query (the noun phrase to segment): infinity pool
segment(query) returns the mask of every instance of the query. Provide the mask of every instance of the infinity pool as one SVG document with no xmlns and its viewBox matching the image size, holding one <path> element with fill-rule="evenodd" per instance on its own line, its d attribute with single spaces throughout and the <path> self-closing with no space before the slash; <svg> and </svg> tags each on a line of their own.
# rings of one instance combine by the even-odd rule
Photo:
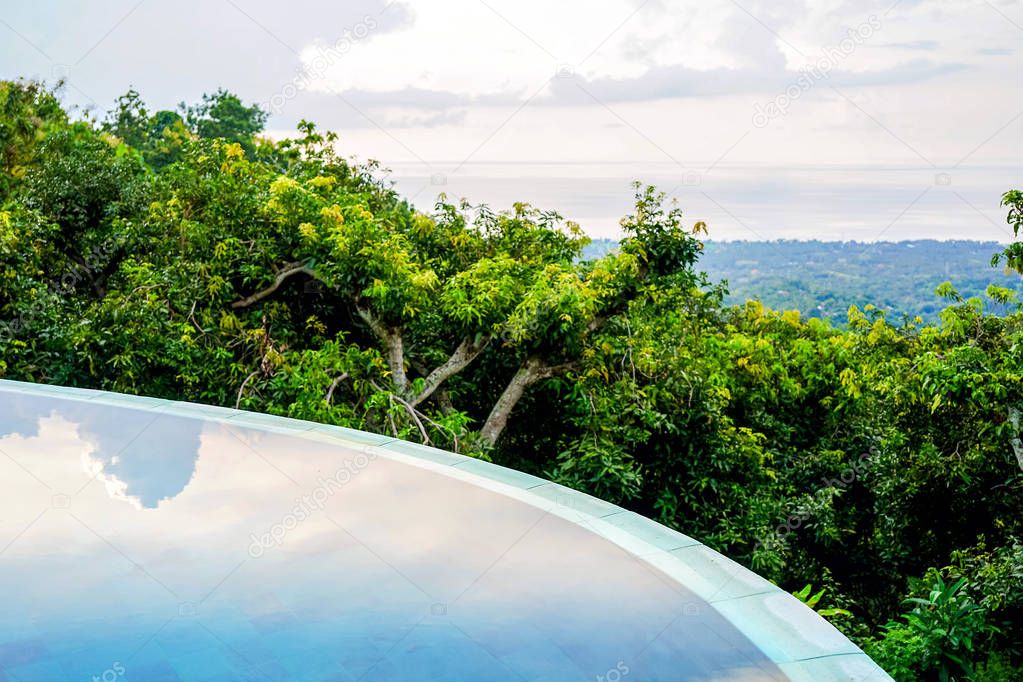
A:
<svg viewBox="0 0 1023 682">
<path fill-rule="evenodd" d="M 381 436 L 226 409 L 0 381 L 0 589 L 0 681 L 102 680 L 106 681 L 331 680 L 885 680 L 889 678 L 831 626 L 776 587 L 691 539 L 627 511 L 523 473 Z"/>
</svg>

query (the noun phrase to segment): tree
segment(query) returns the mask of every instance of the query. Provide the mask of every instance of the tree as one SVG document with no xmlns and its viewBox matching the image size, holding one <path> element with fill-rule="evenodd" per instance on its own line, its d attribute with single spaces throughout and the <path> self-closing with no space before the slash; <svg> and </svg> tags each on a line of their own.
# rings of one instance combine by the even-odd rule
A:
<svg viewBox="0 0 1023 682">
<path fill-rule="evenodd" d="M 50 266 L 67 270 L 75 266 L 98 295 L 103 295 L 106 280 L 117 267 L 121 246 L 115 244 L 124 221 L 140 214 L 145 205 L 149 179 L 144 166 L 136 154 L 116 144 L 87 124 L 79 122 L 52 133 L 40 145 L 40 160 L 26 175 L 24 204 L 42 215 L 58 229 L 52 234 L 53 245 L 62 256 L 61 260 Z"/>
<path fill-rule="evenodd" d="M 209 139 L 221 139 L 241 144 L 246 151 L 252 151 L 254 139 L 263 129 L 269 114 L 257 105 L 245 106 L 238 96 L 222 88 L 211 94 L 204 94 L 200 103 L 193 105 L 180 104 L 179 108 L 189 129 L 198 136 Z"/>
<path fill-rule="evenodd" d="M 180 158 L 184 144 L 193 134 L 186 126 L 180 114 L 174 111 L 162 110 L 150 114 L 138 91 L 131 89 L 117 99 L 115 108 L 108 112 L 102 128 L 121 140 L 129 147 L 139 152 L 147 164 L 154 170 L 158 170 Z"/>
<path fill-rule="evenodd" d="M 109 111 L 102 128 L 119 138 L 127 145 L 135 149 L 141 150 L 148 146 L 151 133 L 151 118 L 146 107 L 139 93 L 132 88 L 117 98 L 115 109 Z"/>
<path fill-rule="evenodd" d="M 624 224 L 629 236 L 622 250 L 589 264 L 577 261 L 584 241 L 575 225 L 562 226 L 559 216 L 519 204 L 507 215 L 483 210 L 470 223 L 460 208 L 441 202 L 434 217 L 413 213 L 403 204 L 399 210 L 375 213 L 361 202 L 339 192 L 336 178 L 318 176 L 303 183 L 284 176 L 271 183 L 269 208 L 281 229 L 301 235 L 298 244 L 267 275 L 268 285 L 232 303 L 234 309 L 248 309 L 275 295 L 290 277 L 314 278 L 354 312 L 381 346 L 389 370 L 390 390 L 415 419 L 417 408 L 488 349 L 509 359 L 514 369 L 489 411 L 478 435 L 485 446 L 493 448 L 522 396 L 534 384 L 575 369 L 593 334 L 626 309 L 652 277 L 690 276 L 699 245 L 682 223 L 680 210 L 662 208 L 663 195 L 637 188 L 637 213 Z M 410 367 L 420 376 L 410 378 Z"/>
<path fill-rule="evenodd" d="M 39 83 L 26 81 L 0 81 L 0 201 L 4 200 L 24 176 L 28 169 L 38 157 L 38 146 L 48 133 L 67 125 L 68 118 L 57 97 L 61 82 L 52 91 Z"/>
<path fill-rule="evenodd" d="M 137 90 L 130 89 L 117 99 L 115 108 L 108 112 L 101 128 L 123 141 L 126 145 L 139 152 L 150 167 L 157 170 L 180 159 L 186 140 L 196 136 L 208 139 L 220 139 L 239 144 L 248 152 L 255 150 L 255 137 L 263 130 L 268 114 L 257 105 L 245 106 L 239 97 L 221 88 L 212 94 L 204 94 L 201 101 L 196 105 L 179 104 L 179 111 L 160 110 L 151 114 Z"/>
<path fill-rule="evenodd" d="M 1019 190 L 1010 190 L 1003 195 L 1001 206 L 1008 207 L 1007 222 L 1012 228 L 1014 236 L 1018 239 L 1023 228 L 1023 193 Z M 1018 273 L 1023 274 L 1023 242 L 1017 241 L 1008 246 L 1003 252 L 994 256 L 991 265 L 996 266 L 1000 261 L 1004 260 L 1007 266 Z"/>
</svg>

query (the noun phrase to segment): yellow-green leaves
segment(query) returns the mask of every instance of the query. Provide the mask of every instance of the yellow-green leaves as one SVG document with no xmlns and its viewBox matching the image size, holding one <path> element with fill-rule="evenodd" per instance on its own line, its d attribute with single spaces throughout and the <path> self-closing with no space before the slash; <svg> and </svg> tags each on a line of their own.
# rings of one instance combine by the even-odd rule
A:
<svg viewBox="0 0 1023 682">
<path fill-rule="evenodd" d="M 317 190 L 325 194 L 326 194 L 333 190 L 337 185 L 337 178 L 333 176 L 316 176 L 307 181 L 308 185 Z"/>
<path fill-rule="evenodd" d="M 317 227 L 313 224 L 308 222 L 304 222 L 299 225 L 298 230 L 303 239 L 308 242 L 314 243 L 319 241 L 319 235 Z"/>
<path fill-rule="evenodd" d="M 597 298 L 594 291 L 571 267 L 557 264 L 550 264 L 538 272 L 524 293 L 523 298 L 509 317 L 505 330 L 508 340 L 514 343 L 549 344 L 556 348 L 562 345 L 569 348 L 579 343 L 586 322 L 590 320 L 596 308 Z"/>
<path fill-rule="evenodd" d="M 223 145 L 223 153 L 224 159 L 221 165 L 221 173 L 232 174 L 237 170 L 239 166 L 245 162 L 245 153 L 241 145 L 237 143 L 231 143 Z"/>
<path fill-rule="evenodd" d="M 521 299 L 529 278 L 529 267 L 507 256 L 501 255 L 493 258 L 486 258 L 478 261 L 469 268 L 458 273 L 445 284 L 441 299 L 445 315 L 457 321 L 471 330 L 489 333 L 502 324 L 509 316 Z"/>
</svg>

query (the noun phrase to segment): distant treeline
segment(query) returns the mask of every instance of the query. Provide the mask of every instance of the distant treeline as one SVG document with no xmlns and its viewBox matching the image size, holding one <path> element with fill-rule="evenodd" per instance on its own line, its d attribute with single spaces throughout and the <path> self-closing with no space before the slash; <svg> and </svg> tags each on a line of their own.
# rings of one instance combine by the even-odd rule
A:
<svg viewBox="0 0 1023 682">
<path fill-rule="evenodd" d="M 863 307 L 870 304 L 886 312 L 890 320 L 919 316 L 928 322 L 937 322 L 939 312 L 948 304 L 934 292 L 940 284 L 949 280 L 964 298 L 983 297 L 986 287 L 991 284 L 1020 291 L 1023 283 L 1019 275 L 991 265 L 991 256 L 1005 248 L 996 242 L 923 240 L 868 243 L 782 240 L 769 242 L 751 241 L 707 241 L 698 265 L 713 282 L 728 281 L 727 303 L 741 304 L 750 299 L 759 300 L 771 309 L 798 310 L 806 316 L 830 319 L 837 324 L 844 324 L 850 306 Z M 604 239 L 592 242 L 585 253 L 589 257 L 599 256 L 613 249 L 616 241 Z M 1003 312 L 998 305 L 986 300 L 985 305 L 989 312 Z"/>
</svg>

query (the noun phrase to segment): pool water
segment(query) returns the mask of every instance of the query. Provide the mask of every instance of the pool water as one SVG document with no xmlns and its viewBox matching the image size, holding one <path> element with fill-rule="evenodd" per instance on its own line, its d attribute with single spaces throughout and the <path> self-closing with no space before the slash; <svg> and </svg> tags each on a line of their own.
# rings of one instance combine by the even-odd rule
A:
<svg viewBox="0 0 1023 682">
<path fill-rule="evenodd" d="M 615 532 L 642 518 L 576 493 L 526 497 L 521 489 L 560 490 L 538 479 L 516 486 L 516 473 L 441 452 L 417 459 L 390 447 L 392 439 L 252 415 L 102 394 L 34 392 L 0 381 L 0 578 L 5 604 L 0 616 L 0 681 L 87 680 L 157 682 L 245 680 L 784 680 L 791 676 L 732 622 L 711 595 L 776 587 L 750 583 L 750 573 L 722 573 L 716 593 L 695 592 L 647 558 L 615 541 Z M 649 551 L 659 556 L 683 549 L 707 549 L 665 528 Z M 495 470 L 486 480 L 472 472 L 479 465 Z M 615 521 L 604 526 L 592 520 L 603 515 Z"/>
</svg>

